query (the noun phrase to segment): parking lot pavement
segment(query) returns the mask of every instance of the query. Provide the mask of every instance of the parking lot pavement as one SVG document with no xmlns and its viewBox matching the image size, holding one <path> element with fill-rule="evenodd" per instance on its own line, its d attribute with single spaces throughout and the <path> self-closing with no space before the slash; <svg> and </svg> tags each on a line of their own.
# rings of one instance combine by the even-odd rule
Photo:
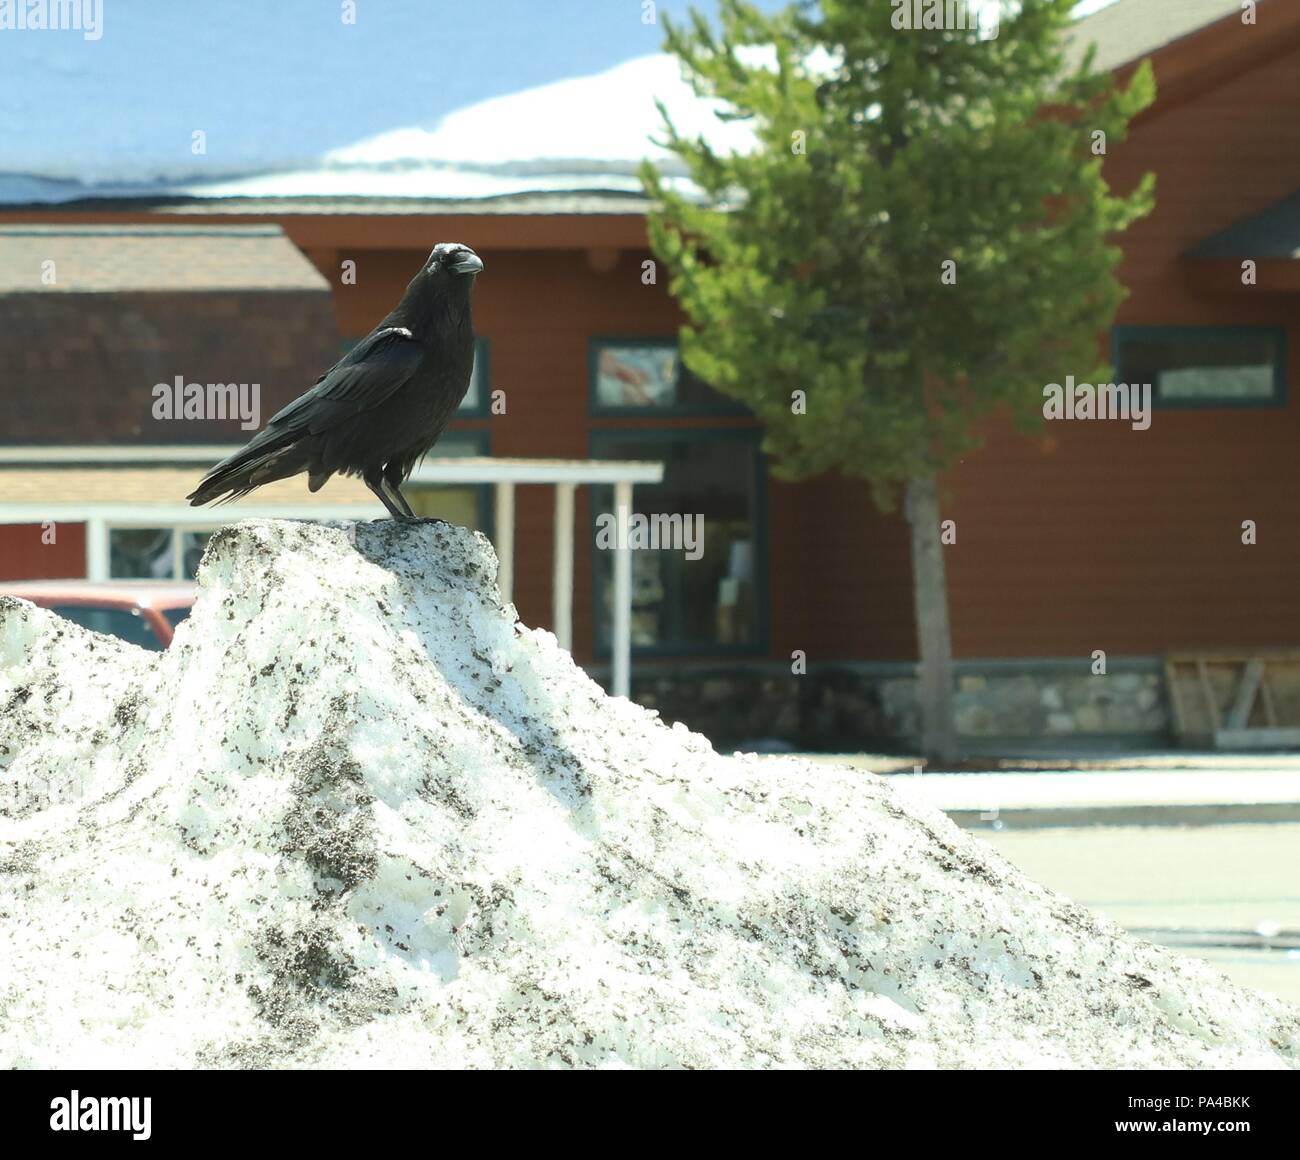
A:
<svg viewBox="0 0 1300 1160">
<path fill-rule="evenodd" d="M 1300 824 L 1181 827 L 1104 827 L 987 831 L 978 835 L 1032 878 L 1157 943 L 1175 944 L 1176 953 L 1207 959 L 1235 981 L 1300 1002 L 1300 864 Z M 1223 946 L 1228 941 L 1255 945 Z"/>
<path fill-rule="evenodd" d="M 798 755 L 817 762 L 833 762 L 884 774 L 899 789 L 948 812 L 960 824 L 978 828 L 991 822 L 1009 826 L 1202 824 L 1232 822 L 1300 822 L 1300 755 L 1168 754 L 1079 759 L 1073 768 L 1062 768 L 1061 759 L 1028 759 L 1008 769 L 1005 762 L 963 772 L 931 772 L 909 758 L 863 755 Z"/>
</svg>

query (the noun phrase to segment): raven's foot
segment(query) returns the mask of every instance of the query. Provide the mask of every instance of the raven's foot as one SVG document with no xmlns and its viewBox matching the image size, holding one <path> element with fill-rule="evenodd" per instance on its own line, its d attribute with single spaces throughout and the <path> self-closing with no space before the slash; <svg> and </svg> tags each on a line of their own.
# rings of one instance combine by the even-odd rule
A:
<svg viewBox="0 0 1300 1160">
<path fill-rule="evenodd" d="M 446 526 L 453 526 L 447 521 L 439 518 L 412 516 L 394 514 L 390 518 L 390 522 L 394 522 L 406 525 L 418 525 L 422 524 Z"/>
</svg>

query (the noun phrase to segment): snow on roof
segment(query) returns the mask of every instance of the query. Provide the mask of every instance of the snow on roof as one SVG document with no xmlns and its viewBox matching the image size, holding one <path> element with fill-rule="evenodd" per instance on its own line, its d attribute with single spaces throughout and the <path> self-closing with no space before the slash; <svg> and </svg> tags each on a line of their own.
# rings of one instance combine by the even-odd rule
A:
<svg viewBox="0 0 1300 1160">
<path fill-rule="evenodd" d="M 490 171 L 503 167 L 523 175 L 533 168 L 545 174 L 561 163 L 571 172 L 626 171 L 648 155 L 660 159 L 669 155 L 649 140 L 661 130 L 654 99 L 662 99 L 679 130 L 687 135 L 704 134 L 719 148 L 746 148 L 753 136 L 743 124 L 718 122 L 719 102 L 697 98 L 682 77 L 679 60 L 663 53 L 633 59 L 596 75 L 568 79 L 476 104 L 445 117 L 432 131 L 406 127 L 325 155 L 326 164 L 383 166 L 453 162 Z"/>
<path fill-rule="evenodd" d="M 498 594 L 496 558 L 484 536 L 451 527 L 359 523 L 354 529 L 254 520 L 214 534 L 202 563 L 197 603 L 167 653 L 151 653 L 83 629 L 22 601 L 0 597 L 0 767 L 7 796 L 0 819 L 0 994 L 21 996 L 0 1022 L 2 1068 L 390 1067 L 869 1067 L 1278 1068 L 1300 1059 L 1300 1012 L 1280 1000 L 1233 985 L 1207 964 L 1150 945 L 1028 879 L 988 845 L 871 774 L 842 766 L 719 756 L 706 740 L 622 698 L 608 698 L 547 632 L 525 629 Z"/>
<path fill-rule="evenodd" d="M 721 122 L 715 114 L 721 102 L 697 98 L 682 76 L 680 62 L 668 54 L 655 54 L 632 59 L 598 74 L 563 80 L 477 103 L 446 116 L 432 127 L 410 126 L 389 131 L 325 153 L 316 164 L 257 174 L 153 183 L 88 184 L 23 176 L 0 176 L 0 202 L 56 203 L 93 198 L 364 198 L 482 200 L 538 192 L 641 193 L 637 170 L 642 158 L 655 158 L 669 174 L 682 175 L 677 161 L 653 140 L 663 128 L 654 100 L 661 99 L 680 132 L 703 135 L 720 150 L 745 149 L 753 142 L 751 130 L 741 122 Z"/>
</svg>

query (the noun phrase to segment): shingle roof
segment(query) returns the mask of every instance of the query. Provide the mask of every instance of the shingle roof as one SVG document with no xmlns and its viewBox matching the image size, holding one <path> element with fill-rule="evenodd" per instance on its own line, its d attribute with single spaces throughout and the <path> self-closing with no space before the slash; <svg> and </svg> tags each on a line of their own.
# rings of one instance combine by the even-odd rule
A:
<svg viewBox="0 0 1300 1160">
<path fill-rule="evenodd" d="M 1202 241 L 1187 251 L 1188 256 L 1218 258 L 1300 258 L 1300 190 L 1281 201 L 1259 213 L 1239 220 L 1220 232 Z"/>
<path fill-rule="evenodd" d="M 1114 4 L 1078 21 L 1071 32 L 1067 60 L 1072 64 L 1081 59 L 1089 42 L 1098 45 L 1094 66 L 1096 71 L 1108 71 L 1146 56 L 1227 16 L 1241 12 L 1240 0 L 1118 0 Z"/>
<path fill-rule="evenodd" d="M 0 466 L 0 504 L 37 504 L 116 503 L 147 506 L 183 504 L 205 469 L 198 465 L 187 468 L 118 466 L 88 467 L 60 467 Z M 320 492 L 312 494 L 301 477 L 265 484 L 251 501 L 260 505 L 279 505 L 306 508 L 344 505 L 377 506 L 376 498 L 360 480 L 334 476 Z M 222 523 L 239 518 L 239 504 L 213 507 L 213 523 Z"/>
<path fill-rule="evenodd" d="M 170 226 L 160 225 L 106 226 L 0 225 L 0 294 L 276 290 L 328 290 L 328 282 L 277 226 Z M 54 261 L 55 282 L 47 284 L 42 279 L 46 261 Z"/>
</svg>

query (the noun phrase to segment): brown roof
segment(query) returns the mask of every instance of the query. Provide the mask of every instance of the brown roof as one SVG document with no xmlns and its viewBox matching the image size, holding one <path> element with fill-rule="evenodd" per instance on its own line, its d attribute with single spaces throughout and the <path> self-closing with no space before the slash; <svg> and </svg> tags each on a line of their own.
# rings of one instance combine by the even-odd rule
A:
<svg viewBox="0 0 1300 1160">
<path fill-rule="evenodd" d="M 25 294 L 185 291 L 328 290 L 328 282 L 277 226 L 49 225 L 0 226 L 0 295 Z M 41 277 L 52 260 L 55 281 L 48 284 Z"/>
<path fill-rule="evenodd" d="M 203 467 L 60 467 L 0 466 L 0 504 L 62 504 L 93 503 L 154 505 L 186 503 L 185 496 L 194 489 L 203 472 Z M 315 495 L 308 491 L 303 477 L 264 484 L 247 503 L 304 508 L 345 505 L 379 506 L 374 494 L 359 480 L 335 476 Z M 216 524 L 239 518 L 239 503 L 211 508 Z"/>
<path fill-rule="evenodd" d="M 1093 65 L 1096 71 L 1108 71 L 1146 56 L 1211 24 L 1241 11 L 1240 0 L 1118 0 L 1113 4 L 1076 22 L 1069 34 L 1068 63 L 1075 64 L 1081 59 L 1089 44 L 1095 43 L 1098 51 Z"/>
<path fill-rule="evenodd" d="M 1300 190 L 1259 213 L 1243 217 L 1228 227 L 1187 250 L 1188 256 L 1245 259 L 1281 258 L 1292 259 L 1300 257 Z"/>
</svg>

